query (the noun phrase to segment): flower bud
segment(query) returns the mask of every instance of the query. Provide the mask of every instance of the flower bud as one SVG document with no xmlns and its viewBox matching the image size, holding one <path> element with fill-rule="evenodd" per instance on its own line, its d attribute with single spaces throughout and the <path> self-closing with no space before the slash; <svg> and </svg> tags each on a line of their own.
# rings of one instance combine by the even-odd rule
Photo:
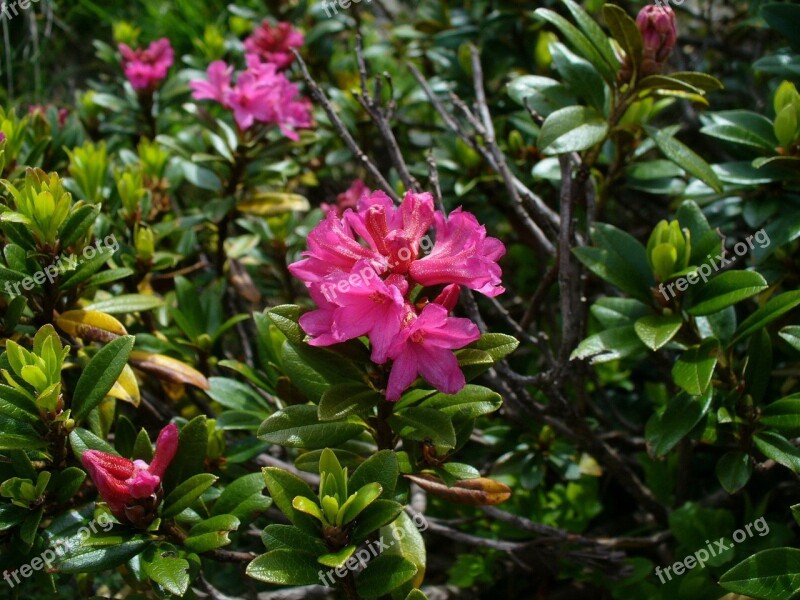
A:
<svg viewBox="0 0 800 600">
<path fill-rule="evenodd" d="M 642 35 L 643 41 L 643 59 L 641 65 L 641 75 L 645 76 L 659 73 L 663 65 L 671 53 L 676 44 L 677 38 L 677 31 L 674 11 L 668 6 L 647 5 L 639 13 L 636 20 L 637 25 Z"/>
<path fill-rule="evenodd" d="M 662 220 L 653 231 L 647 244 L 647 253 L 648 261 L 657 280 L 661 282 L 668 280 L 672 275 L 683 270 L 688 267 L 691 251 L 690 235 L 688 229 L 681 230 L 678 221 L 669 222 Z"/>
</svg>

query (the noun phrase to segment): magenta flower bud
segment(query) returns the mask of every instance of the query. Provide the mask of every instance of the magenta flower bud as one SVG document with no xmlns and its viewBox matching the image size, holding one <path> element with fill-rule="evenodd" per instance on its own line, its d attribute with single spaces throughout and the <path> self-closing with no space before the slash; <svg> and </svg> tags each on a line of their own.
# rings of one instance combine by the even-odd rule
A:
<svg viewBox="0 0 800 600">
<path fill-rule="evenodd" d="M 155 516 L 155 510 L 160 503 L 162 494 L 161 483 L 167 468 L 178 450 L 179 434 L 177 426 L 173 423 L 164 428 L 157 439 L 154 457 L 150 464 L 140 460 L 132 461 L 123 457 L 95 450 L 86 450 L 82 456 L 82 462 L 95 484 L 101 497 L 108 505 L 114 515 L 120 522 L 145 527 L 150 524 Z"/>
<path fill-rule="evenodd" d="M 643 57 L 645 61 L 651 60 L 660 65 L 664 63 L 671 53 L 676 44 L 677 34 L 675 15 L 672 9 L 668 6 L 647 5 L 639 13 L 636 20 L 637 25 L 642 34 L 644 50 Z"/>
<path fill-rule="evenodd" d="M 304 42 L 304 35 L 293 28 L 289 22 L 279 22 L 274 28 L 268 20 L 264 20 L 251 36 L 244 41 L 245 50 L 249 53 L 256 54 L 265 62 L 275 64 L 278 70 L 283 70 L 289 67 L 294 60 L 292 49 L 301 47 Z"/>
<path fill-rule="evenodd" d="M 4 142 L 6 138 L 5 134 L 1 131 L 0 132 L 0 143 Z"/>
</svg>

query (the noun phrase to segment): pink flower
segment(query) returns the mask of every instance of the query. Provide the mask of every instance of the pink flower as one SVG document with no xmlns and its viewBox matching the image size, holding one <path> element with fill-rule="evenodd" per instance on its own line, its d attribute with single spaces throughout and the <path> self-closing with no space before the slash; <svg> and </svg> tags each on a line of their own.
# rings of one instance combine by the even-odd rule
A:
<svg viewBox="0 0 800 600">
<path fill-rule="evenodd" d="M 6 138 L 5 134 L 1 131 L 0 132 L 0 143 L 2 143 L 4 142 Z"/>
<path fill-rule="evenodd" d="M 122 65 L 124 73 L 136 91 L 155 91 L 160 83 L 166 78 L 169 69 L 174 63 L 174 53 L 168 38 L 162 38 L 150 44 L 149 48 L 133 50 L 125 44 L 119 44 L 118 48 L 122 56 Z"/>
<path fill-rule="evenodd" d="M 448 313 L 456 307 L 462 284 L 492 297 L 501 293 L 499 259 L 506 250 L 499 240 L 489 237 L 473 215 L 457 208 L 448 219 L 434 208 L 432 195 L 425 193 L 407 193 L 399 207 L 385 194 L 378 191 L 371 193 L 354 184 L 348 192 L 350 203 L 358 193 L 357 210 L 346 207 L 340 217 L 333 208 L 308 236 L 308 250 L 303 253 L 303 259 L 290 265 L 289 272 L 305 282 L 319 308 L 302 316 L 299 324 L 311 338 L 310 345 L 326 346 L 365 336 L 369 338 L 372 362 L 380 364 L 393 359 L 386 398 L 395 401 L 419 374 L 439 390 L 453 394 L 463 387 L 465 381 L 452 351 L 479 338 L 478 328 L 467 319 L 448 317 Z M 433 225 L 437 242 L 433 245 L 426 235 Z M 440 290 L 426 290 L 420 295 L 420 287 L 440 286 Z M 432 247 L 431 255 L 421 256 Z"/>
<path fill-rule="evenodd" d="M 153 503 L 153 508 L 157 507 L 156 499 L 160 500 L 160 489 L 162 478 L 178 449 L 179 435 L 177 426 L 173 423 L 168 425 L 162 430 L 157 439 L 154 457 L 149 465 L 143 460 L 132 461 L 120 456 L 94 450 L 86 450 L 82 456 L 82 462 L 95 484 L 101 497 L 109 506 L 113 514 L 120 522 L 127 523 L 132 522 L 131 513 L 135 514 L 135 509 L 147 502 Z"/>
<path fill-rule="evenodd" d="M 360 179 L 356 179 L 346 191 L 337 195 L 336 205 L 324 203 L 321 206 L 326 213 L 330 211 L 335 211 L 338 216 L 342 216 L 346 209 L 356 209 L 358 202 L 362 196 L 369 193 L 366 184 Z"/>
<path fill-rule="evenodd" d="M 426 305 L 417 318 L 410 314 L 407 323 L 389 349 L 389 356 L 394 360 L 391 371 L 386 394 L 387 401 L 397 401 L 405 389 L 420 375 L 429 383 L 442 392 L 449 394 L 455 394 L 465 386 L 465 379 L 453 351 L 476 340 L 481 336 L 477 326 L 468 319 L 449 317 L 447 309 L 436 303 Z"/>
<path fill-rule="evenodd" d="M 194 80 L 189 83 L 193 91 L 193 97 L 198 100 L 214 100 L 221 104 L 223 104 L 231 88 L 231 79 L 233 72 L 233 67 L 228 65 L 223 61 L 219 60 L 211 63 L 207 71 L 208 81 Z"/>
<path fill-rule="evenodd" d="M 400 329 L 402 320 L 409 310 L 404 298 L 408 290 L 408 284 L 405 278 L 395 275 L 383 281 L 369 261 L 361 260 L 354 267 L 351 274 L 343 273 L 329 277 L 318 286 L 312 286 L 312 290 L 319 289 L 326 300 L 321 309 L 303 315 L 300 320 L 301 327 L 311 335 L 320 330 L 319 325 L 325 322 L 327 333 L 323 328 L 321 336 L 308 341 L 311 345 L 326 346 L 331 338 L 337 343 L 368 335 L 372 345 L 372 360 L 379 364 L 386 362 L 389 347 Z M 326 324 L 330 317 L 330 325 Z"/>
<path fill-rule="evenodd" d="M 329 212 L 316 228 L 309 233 L 308 240 L 309 250 L 303 252 L 304 259 L 289 265 L 290 272 L 296 277 L 309 283 L 319 282 L 329 275 L 339 272 L 349 273 L 360 259 L 368 259 L 377 264 L 381 263 L 382 257 L 376 252 L 360 244 L 356 239 L 347 219 L 341 219 Z"/>
<path fill-rule="evenodd" d="M 304 40 L 303 34 L 293 28 L 289 22 L 280 22 L 273 28 L 268 20 L 264 20 L 259 27 L 244 42 L 244 46 L 247 52 L 257 55 L 266 62 L 272 63 L 280 70 L 287 68 L 294 60 L 294 56 L 290 49 L 302 47 Z"/>
<path fill-rule="evenodd" d="M 209 67 L 207 73 L 207 81 L 195 80 L 190 82 L 194 99 L 199 100 L 214 100 L 233 113 L 235 121 L 241 130 L 247 130 L 256 123 L 271 124 L 277 125 L 285 136 L 295 141 L 299 138 L 295 129 L 311 127 L 311 105 L 307 99 L 296 99 L 299 90 L 281 73 L 277 72 L 276 64 L 262 63 L 256 55 L 246 55 L 247 69 L 239 74 L 235 85 L 232 85 L 233 68 L 222 61 L 214 61 Z"/>
<path fill-rule="evenodd" d="M 498 239 L 486 236 L 486 230 L 471 213 L 464 212 L 459 208 L 452 212 L 447 219 L 439 212 L 435 216 L 437 235 L 436 243 L 428 256 L 414 262 L 410 267 L 412 278 L 424 285 L 458 283 L 492 297 L 500 294 L 505 290 L 500 285 L 501 270 L 496 261 L 505 254 L 505 247 Z"/>
</svg>

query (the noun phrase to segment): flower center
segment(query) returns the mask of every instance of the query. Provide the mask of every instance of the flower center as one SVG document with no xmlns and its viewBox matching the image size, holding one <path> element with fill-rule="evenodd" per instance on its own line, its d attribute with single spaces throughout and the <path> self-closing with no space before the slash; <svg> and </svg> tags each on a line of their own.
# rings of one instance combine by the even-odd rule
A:
<svg viewBox="0 0 800 600">
<path fill-rule="evenodd" d="M 369 297 L 372 301 L 381 304 L 385 304 L 389 298 L 384 294 L 380 292 L 376 291 L 369 295 Z"/>
<path fill-rule="evenodd" d="M 420 344 L 424 342 L 424 337 L 425 337 L 423 332 L 418 330 L 411 334 L 410 339 L 415 343 L 416 343 Z"/>
</svg>

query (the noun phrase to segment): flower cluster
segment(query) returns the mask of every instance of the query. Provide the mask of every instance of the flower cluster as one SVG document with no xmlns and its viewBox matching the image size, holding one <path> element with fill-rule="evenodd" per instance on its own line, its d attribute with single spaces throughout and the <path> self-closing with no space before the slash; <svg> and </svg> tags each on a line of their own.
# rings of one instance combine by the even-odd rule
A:
<svg viewBox="0 0 800 600">
<path fill-rule="evenodd" d="M 135 90 L 146 92 L 153 92 L 166 77 L 168 72 L 174 61 L 174 52 L 168 39 L 162 38 L 150 44 L 148 48 L 134 50 L 125 44 L 119 44 L 118 48 L 122 56 L 122 67 L 125 75 Z"/>
<path fill-rule="evenodd" d="M 248 130 L 255 122 L 278 125 L 285 136 L 295 141 L 300 138 L 294 129 L 311 127 L 311 105 L 307 99 L 297 99 L 298 89 L 278 69 L 274 63 L 263 63 L 256 54 L 246 54 L 247 69 L 238 75 L 235 84 L 232 83 L 233 67 L 222 61 L 214 61 L 207 70 L 208 81 L 196 80 L 190 82 L 194 99 L 199 100 L 209 99 L 217 101 L 225 108 L 233 112 L 235 121 L 241 130 Z"/>
<path fill-rule="evenodd" d="M 396 207 L 384 192 L 364 193 L 358 201 L 357 210 L 346 209 L 340 217 L 335 210 L 329 210 L 324 219 L 308 236 L 309 249 L 303 259 L 289 266 L 293 275 L 304 281 L 319 308 L 303 315 L 299 324 L 311 337 L 311 345 L 326 346 L 366 335 L 370 339 L 372 361 L 379 364 L 393 360 L 386 392 L 386 399 L 395 402 L 419 375 L 442 392 L 454 394 L 464 387 L 466 381 L 453 352 L 480 338 L 477 326 L 468 319 L 449 316 L 457 301 L 461 285 L 493 297 L 501 293 L 499 260 L 506 248 L 498 239 L 487 237 L 485 229 L 472 214 L 458 209 L 447 217 L 435 208 L 430 194 L 407 193 L 400 207 Z M 417 294 L 420 286 L 427 287 L 444 286 L 432 302 Z M 435 232 L 435 243 L 431 244 L 427 234 L 432 225 Z M 421 255 L 421 250 L 431 250 L 427 256 Z"/>
<path fill-rule="evenodd" d="M 122 523 L 130 523 L 140 526 L 147 526 L 155 516 L 155 510 L 161 502 L 161 481 L 178 448 L 179 432 L 175 424 L 171 423 L 162 430 L 158 437 L 154 455 L 150 464 L 141 460 L 132 461 L 120 456 L 95 450 L 86 450 L 82 456 L 82 462 L 95 484 L 101 497 L 109 506 L 113 515 Z"/>
<path fill-rule="evenodd" d="M 287 22 L 280 22 L 274 28 L 268 20 L 264 20 L 260 26 L 244 42 L 244 46 L 247 52 L 257 55 L 266 62 L 274 64 L 279 71 L 288 68 L 294 60 L 294 56 L 291 50 L 302 46 L 304 42 L 304 36 Z"/>
</svg>

